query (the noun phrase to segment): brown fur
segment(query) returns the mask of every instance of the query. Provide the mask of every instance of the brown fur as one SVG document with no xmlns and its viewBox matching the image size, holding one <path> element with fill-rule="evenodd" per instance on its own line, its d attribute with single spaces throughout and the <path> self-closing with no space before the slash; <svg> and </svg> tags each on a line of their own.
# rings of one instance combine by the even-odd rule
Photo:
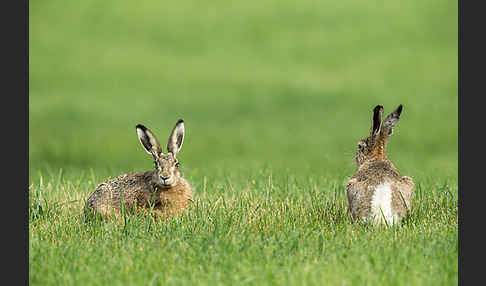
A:
<svg viewBox="0 0 486 286">
<path fill-rule="evenodd" d="M 120 215 L 122 203 L 128 214 L 129 213 L 139 212 L 140 213 L 148 211 L 152 207 L 155 216 L 171 216 L 180 213 L 187 208 L 192 200 L 192 189 L 185 179 L 180 178 L 178 184 L 169 188 L 160 187 L 153 181 L 154 171 L 148 171 L 131 174 L 124 174 L 98 185 L 92 194 L 88 197 L 85 210 L 89 211 L 93 214 L 99 214 L 101 217 L 106 218 L 112 215 Z"/>
<path fill-rule="evenodd" d="M 188 182 L 183 178 L 179 170 L 176 156 L 182 145 L 184 134 L 183 120 L 179 120 L 173 130 L 169 138 L 168 148 L 169 154 L 163 154 L 161 147 L 156 137 L 152 132 L 141 125 L 137 125 L 137 132 L 140 142 L 147 152 L 153 156 L 155 163 L 155 170 L 129 174 L 124 174 L 102 183 L 97 186 L 92 194 L 88 197 L 85 208 L 86 214 L 99 215 L 103 218 L 119 215 L 123 205 L 127 213 L 147 213 L 151 208 L 155 217 L 166 217 L 182 213 L 183 210 L 187 208 L 192 200 L 192 189 Z"/>
<path fill-rule="evenodd" d="M 357 165 L 357 169 L 355 173 L 346 183 L 346 189 L 351 219 L 352 222 L 362 219 L 368 218 L 371 212 L 371 208 L 372 200 L 376 187 L 384 183 L 390 183 L 391 187 L 391 204 L 392 212 L 402 219 L 405 217 L 410 208 L 410 202 L 412 198 L 414 185 L 413 180 L 407 176 L 401 176 L 393 164 L 386 158 L 385 148 L 389 137 L 392 133 L 392 128 L 398 121 L 402 108 L 400 104 L 399 108 L 389 115 L 382 124 L 381 121 L 381 113 L 383 108 L 380 106 L 375 107 L 370 136 L 358 142 L 358 149 L 355 159 Z"/>
</svg>

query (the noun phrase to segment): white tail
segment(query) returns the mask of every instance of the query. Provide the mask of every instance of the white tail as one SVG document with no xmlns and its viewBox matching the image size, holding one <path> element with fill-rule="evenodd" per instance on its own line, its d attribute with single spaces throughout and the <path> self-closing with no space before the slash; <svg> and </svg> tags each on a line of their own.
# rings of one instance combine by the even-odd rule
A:
<svg viewBox="0 0 486 286">
<path fill-rule="evenodd" d="M 375 224 L 385 223 L 388 225 L 392 225 L 400 220 L 399 219 L 398 215 L 393 213 L 392 206 L 392 192 L 390 183 L 384 183 L 376 186 L 372 199 L 371 204 L 371 211 L 369 219 Z"/>
</svg>

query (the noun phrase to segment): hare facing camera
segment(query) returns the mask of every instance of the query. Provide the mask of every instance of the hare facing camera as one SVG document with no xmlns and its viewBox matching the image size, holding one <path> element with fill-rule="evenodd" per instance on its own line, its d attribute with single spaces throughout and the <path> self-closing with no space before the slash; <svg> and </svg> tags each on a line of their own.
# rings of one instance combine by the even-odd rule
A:
<svg viewBox="0 0 486 286">
<path fill-rule="evenodd" d="M 358 142 L 358 149 L 355 158 L 357 169 L 354 175 L 347 181 L 346 189 L 352 223 L 361 220 L 370 222 L 374 225 L 381 224 L 392 225 L 403 220 L 410 208 L 410 204 L 413 194 L 414 184 L 412 179 L 407 176 L 401 176 L 391 161 L 387 159 L 385 149 L 388 140 L 393 131 L 393 127 L 398 123 L 403 106 L 399 105 L 397 109 L 388 115 L 382 123 L 382 118 L 383 108 L 380 104 L 374 107 L 370 134 L 367 138 L 363 139 Z"/>
<path fill-rule="evenodd" d="M 155 165 L 155 170 L 122 175 L 98 185 L 86 201 L 85 212 L 105 218 L 112 214 L 119 215 L 122 207 L 128 212 L 145 212 L 152 209 L 155 216 L 168 216 L 180 213 L 187 208 L 192 200 L 192 189 L 179 170 L 179 164 L 177 156 L 182 146 L 184 137 L 184 120 L 178 120 L 170 135 L 167 146 L 167 154 L 163 153 L 160 143 L 154 134 L 144 126 L 139 123 L 136 127 L 136 132 L 139 140 L 145 151 L 153 157 Z"/>
</svg>

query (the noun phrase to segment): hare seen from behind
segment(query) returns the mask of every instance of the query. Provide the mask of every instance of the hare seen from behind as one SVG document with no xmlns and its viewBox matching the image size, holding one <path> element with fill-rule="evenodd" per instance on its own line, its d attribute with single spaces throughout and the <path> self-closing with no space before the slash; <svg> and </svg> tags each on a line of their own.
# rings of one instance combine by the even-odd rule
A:
<svg viewBox="0 0 486 286">
<path fill-rule="evenodd" d="M 362 220 L 371 222 L 375 225 L 382 223 L 388 225 L 392 225 L 401 221 L 406 215 L 410 208 L 410 203 L 413 196 L 414 183 L 411 177 L 405 176 L 401 176 L 391 161 L 386 158 L 385 148 L 388 140 L 393 131 L 393 128 L 399 120 L 403 106 L 399 105 L 397 109 L 387 116 L 382 123 L 383 106 L 377 105 L 374 109 L 370 134 L 367 138 L 363 139 L 358 142 L 358 149 L 355 158 L 357 169 L 355 173 L 346 183 L 346 189 L 351 219 L 351 222 Z"/>
<path fill-rule="evenodd" d="M 168 154 L 163 154 L 161 146 L 155 135 L 143 125 L 139 124 L 136 127 L 137 136 L 145 151 L 153 156 L 155 166 L 155 170 L 129 174 L 124 174 L 98 185 L 86 201 L 85 213 L 95 215 L 99 215 L 103 218 L 107 218 L 112 214 L 119 215 L 121 210 L 122 204 L 128 212 L 145 212 L 152 208 L 154 216 L 169 216 L 180 213 L 187 208 L 192 198 L 192 189 L 179 170 L 179 163 L 177 159 L 177 155 L 182 146 L 184 135 L 184 120 L 178 120 L 173 129 L 169 137 L 167 148 Z"/>
</svg>

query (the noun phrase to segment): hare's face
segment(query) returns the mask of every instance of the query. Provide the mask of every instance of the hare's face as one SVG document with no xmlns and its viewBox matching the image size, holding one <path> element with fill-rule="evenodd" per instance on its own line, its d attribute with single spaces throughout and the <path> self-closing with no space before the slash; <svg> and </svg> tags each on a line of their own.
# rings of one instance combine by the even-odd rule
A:
<svg viewBox="0 0 486 286">
<path fill-rule="evenodd" d="M 161 187 L 167 188 L 172 187 L 178 184 L 179 179 L 181 176 L 180 172 L 178 168 L 179 164 L 177 159 L 173 157 L 172 152 L 167 155 L 162 155 L 155 161 L 156 169 L 154 173 L 154 182 Z"/>
<path fill-rule="evenodd" d="M 155 163 L 155 170 L 153 176 L 153 182 L 163 188 L 170 188 L 177 185 L 181 176 L 178 168 L 179 164 L 177 159 L 177 155 L 180 150 L 181 149 L 184 137 L 184 121 L 180 118 L 176 123 L 169 137 L 167 148 L 168 152 L 167 154 L 162 153 L 162 148 L 156 136 L 148 129 L 139 123 L 136 127 L 137 135 L 142 146 L 148 154 L 153 156 Z"/>
</svg>

